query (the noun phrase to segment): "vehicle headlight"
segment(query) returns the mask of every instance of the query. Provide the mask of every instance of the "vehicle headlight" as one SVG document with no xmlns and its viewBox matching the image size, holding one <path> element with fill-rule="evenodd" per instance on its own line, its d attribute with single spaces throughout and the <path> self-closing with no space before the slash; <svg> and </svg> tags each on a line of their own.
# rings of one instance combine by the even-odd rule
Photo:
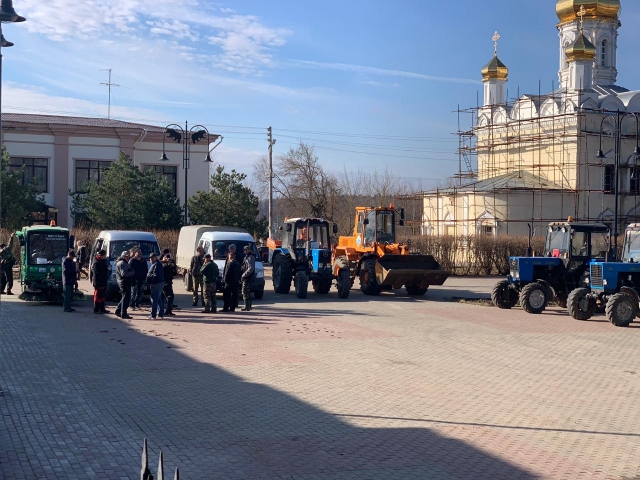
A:
<svg viewBox="0 0 640 480">
<path fill-rule="evenodd" d="M 605 286 L 608 285 L 608 282 L 605 278 L 603 281 L 603 285 Z"/>
<path fill-rule="evenodd" d="M 589 277 L 586 277 L 584 281 L 584 283 L 588 285 L 590 282 L 590 281 Z"/>
<path fill-rule="evenodd" d="M 319 269 L 323 269 L 325 268 L 325 264 L 323 263 L 319 263 L 318 267 Z"/>
<path fill-rule="evenodd" d="M 263 278 L 264 274 L 264 270 L 258 270 L 256 274 L 256 277 L 259 278 Z"/>
</svg>

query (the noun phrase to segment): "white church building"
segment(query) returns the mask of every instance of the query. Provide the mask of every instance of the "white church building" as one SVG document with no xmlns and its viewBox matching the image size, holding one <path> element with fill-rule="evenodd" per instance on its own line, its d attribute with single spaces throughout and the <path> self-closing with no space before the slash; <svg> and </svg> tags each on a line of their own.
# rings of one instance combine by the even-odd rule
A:
<svg viewBox="0 0 640 480">
<path fill-rule="evenodd" d="M 498 57 L 496 34 L 494 56 L 481 72 L 484 85 L 484 102 L 475 111 L 471 150 L 477 157 L 477 177 L 470 183 L 423 193 L 423 234 L 444 235 L 527 235 L 529 223 L 541 233 L 549 222 L 565 220 L 571 215 L 576 221 L 600 221 L 612 225 L 615 211 L 616 175 L 618 171 L 619 227 L 640 219 L 640 161 L 639 154 L 640 90 L 632 91 L 616 84 L 618 71 L 616 56 L 621 9 L 620 0 L 559 0 L 556 5 L 559 37 L 559 88 L 546 94 L 521 95 L 516 101 L 508 102 L 506 95 L 509 70 Z M 615 168 L 617 154 L 619 169 Z"/>
</svg>

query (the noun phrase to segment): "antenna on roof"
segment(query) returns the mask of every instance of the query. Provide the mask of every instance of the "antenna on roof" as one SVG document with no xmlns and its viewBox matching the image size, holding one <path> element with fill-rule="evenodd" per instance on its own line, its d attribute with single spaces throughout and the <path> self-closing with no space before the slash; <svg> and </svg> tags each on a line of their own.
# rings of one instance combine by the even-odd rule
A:
<svg viewBox="0 0 640 480">
<path fill-rule="evenodd" d="M 108 69 L 103 69 L 99 71 L 107 71 L 108 73 L 108 82 L 106 83 L 100 83 L 100 85 L 107 86 L 108 88 L 109 95 L 108 96 L 108 119 L 110 119 L 111 94 L 111 88 L 112 86 L 117 87 L 121 87 L 121 85 L 117 84 L 111 82 L 112 73 L 112 69 L 110 68 Z"/>
</svg>

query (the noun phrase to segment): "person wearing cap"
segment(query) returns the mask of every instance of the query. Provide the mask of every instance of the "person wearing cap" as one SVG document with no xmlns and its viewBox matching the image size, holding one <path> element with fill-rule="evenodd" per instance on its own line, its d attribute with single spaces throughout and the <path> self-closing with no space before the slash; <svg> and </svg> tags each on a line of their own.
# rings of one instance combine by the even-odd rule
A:
<svg viewBox="0 0 640 480">
<path fill-rule="evenodd" d="M 204 304 L 205 308 L 203 313 L 217 313 L 216 296 L 216 284 L 219 273 L 219 269 L 215 262 L 212 261 L 211 253 L 204 256 L 204 263 L 201 269 L 201 274 L 203 278 L 205 290 L 204 299 Z"/>
<path fill-rule="evenodd" d="M 98 314 L 109 313 L 105 306 L 106 294 L 106 288 L 108 283 L 109 273 L 109 267 L 106 256 L 106 250 L 99 250 L 96 254 L 93 262 L 91 266 L 91 274 L 92 284 L 94 288 L 94 313 Z"/>
<path fill-rule="evenodd" d="M 222 279 L 224 284 L 223 291 L 223 312 L 234 312 L 238 302 L 238 293 L 241 274 L 241 267 L 236 258 L 236 246 L 232 244 L 228 246 L 229 253 L 224 267 Z"/>
<path fill-rule="evenodd" d="M 244 311 L 248 311 L 252 310 L 251 286 L 255 279 L 256 274 L 255 267 L 255 257 L 250 246 L 248 244 L 244 246 L 244 257 L 241 269 L 242 275 L 241 274 L 242 288 L 242 294 L 244 301 L 244 307 L 240 310 Z"/>
<path fill-rule="evenodd" d="M 130 256 L 128 251 L 124 250 L 121 254 L 120 258 L 116 261 L 116 278 L 121 294 L 121 300 L 116 308 L 115 315 L 124 319 L 131 319 L 127 311 L 130 305 L 132 288 L 135 284 L 135 271 L 129 263 Z"/>
<path fill-rule="evenodd" d="M 170 253 L 165 253 L 162 260 L 163 266 L 164 282 L 163 293 L 164 297 L 165 309 L 164 315 L 171 316 L 175 316 L 172 310 L 175 297 L 173 289 L 173 279 L 177 274 L 177 269 L 175 263 L 172 258 Z"/>
<path fill-rule="evenodd" d="M 195 254 L 191 260 L 189 272 L 192 278 L 193 306 L 198 306 L 198 302 L 200 295 L 202 298 L 202 303 L 204 307 L 206 302 L 205 303 L 204 281 L 202 272 L 202 268 L 204 265 L 204 250 L 202 246 L 198 246 Z"/>
<path fill-rule="evenodd" d="M 150 257 L 151 264 L 147 276 L 147 283 L 149 284 L 151 292 L 152 308 L 149 318 L 155 319 L 158 315 L 161 319 L 164 315 L 164 307 L 163 294 L 162 296 L 164 285 L 164 271 L 163 266 L 156 253 L 152 253 Z"/>
<path fill-rule="evenodd" d="M 62 263 L 62 279 L 64 294 L 64 300 L 63 304 L 64 308 L 64 312 L 73 312 L 76 310 L 71 308 L 71 304 L 73 296 L 73 292 L 77 285 L 77 274 L 75 260 L 76 255 L 74 250 L 69 250 L 67 255 Z"/>
</svg>

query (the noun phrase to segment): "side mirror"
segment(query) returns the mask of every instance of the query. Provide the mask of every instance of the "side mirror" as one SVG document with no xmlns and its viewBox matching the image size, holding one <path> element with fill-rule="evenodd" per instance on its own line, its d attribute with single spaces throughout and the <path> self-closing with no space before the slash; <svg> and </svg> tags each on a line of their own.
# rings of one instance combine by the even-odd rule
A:
<svg viewBox="0 0 640 480">
<path fill-rule="evenodd" d="M 75 236 L 71 235 L 69 237 L 69 249 L 74 249 L 75 247 Z"/>
<path fill-rule="evenodd" d="M 400 211 L 400 218 L 401 220 L 405 220 L 405 212 L 404 208 L 401 208 Z M 402 226 L 402 223 L 401 224 Z"/>
<path fill-rule="evenodd" d="M 22 235 L 18 237 L 19 243 L 19 244 L 21 247 L 26 245 L 26 241 L 24 235 L 23 237 Z"/>
<path fill-rule="evenodd" d="M 369 223 L 369 219 L 367 218 L 365 218 L 363 222 L 363 225 L 368 225 Z"/>
<path fill-rule="evenodd" d="M 292 226 L 289 222 L 289 224 L 286 224 L 286 230 L 287 232 L 291 232 L 292 230 Z"/>
<path fill-rule="evenodd" d="M 332 230 L 334 234 L 337 234 L 338 232 L 338 228 L 337 224 L 333 224 L 333 230 Z"/>
</svg>

